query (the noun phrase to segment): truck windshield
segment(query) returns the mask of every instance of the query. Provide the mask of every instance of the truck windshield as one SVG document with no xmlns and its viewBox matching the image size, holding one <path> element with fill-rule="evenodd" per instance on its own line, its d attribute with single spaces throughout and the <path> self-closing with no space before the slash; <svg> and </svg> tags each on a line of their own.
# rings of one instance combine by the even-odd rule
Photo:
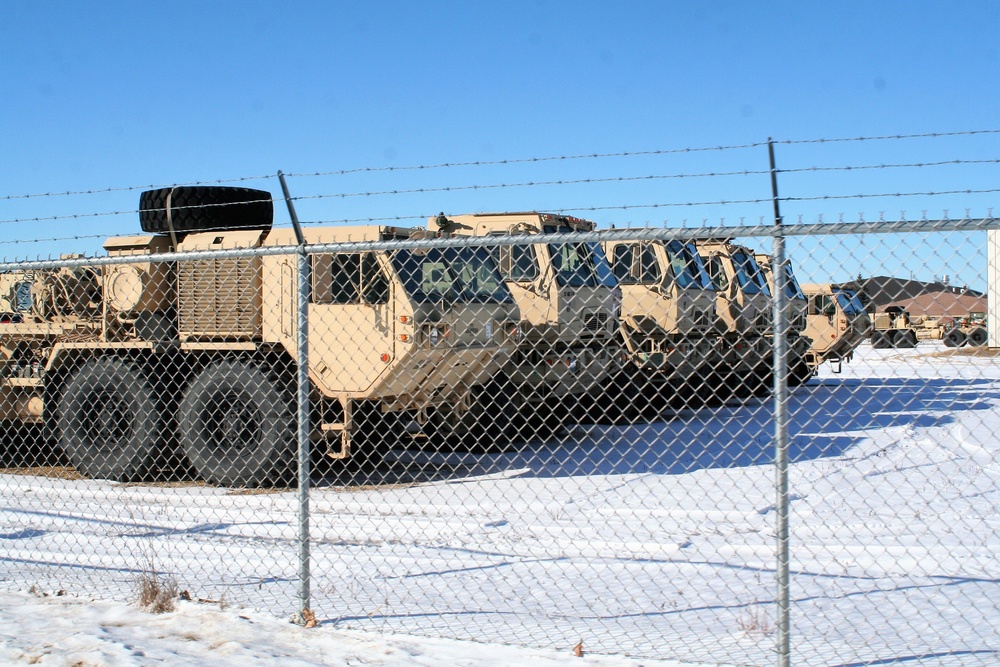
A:
<svg viewBox="0 0 1000 667">
<path fill-rule="evenodd" d="M 513 299 L 488 251 L 481 247 L 432 248 L 425 251 L 417 250 L 398 250 L 392 253 L 392 264 L 399 274 L 407 293 L 418 303 L 454 302 L 475 303 L 511 303 Z"/>
<path fill-rule="evenodd" d="M 785 266 L 786 280 L 786 295 L 788 299 L 800 299 L 804 300 L 806 298 L 789 264 Z"/>
<path fill-rule="evenodd" d="M 680 241 L 675 240 L 665 243 L 671 271 L 677 285 L 682 288 L 694 287 L 704 289 L 712 289 L 712 282 L 700 257 L 691 246 Z"/>
<path fill-rule="evenodd" d="M 744 293 L 749 294 L 753 294 L 762 293 L 770 296 L 770 292 L 763 275 L 758 265 L 753 257 L 742 251 L 733 252 L 732 259 L 737 279 Z"/>
<path fill-rule="evenodd" d="M 600 285 L 606 287 L 617 287 L 618 283 L 610 264 L 599 242 L 587 243 L 593 258 L 597 278 Z"/>
<path fill-rule="evenodd" d="M 864 308 L 860 301 L 854 292 L 849 290 L 838 290 L 835 294 L 837 300 L 845 314 L 856 315 L 864 314 Z"/>
<path fill-rule="evenodd" d="M 548 248 L 557 282 L 561 287 L 594 287 L 602 284 L 598 278 L 594 257 L 589 243 L 549 243 Z M 542 227 L 544 233 L 570 233 L 574 231 L 568 227 L 562 226 L 558 227 L 546 225 Z"/>
</svg>

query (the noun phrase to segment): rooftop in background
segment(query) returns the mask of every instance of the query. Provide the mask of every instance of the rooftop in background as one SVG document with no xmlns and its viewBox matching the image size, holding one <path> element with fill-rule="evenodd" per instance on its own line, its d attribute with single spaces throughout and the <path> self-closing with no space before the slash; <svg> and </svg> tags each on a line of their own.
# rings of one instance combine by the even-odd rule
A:
<svg viewBox="0 0 1000 667">
<path fill-rule="evenodd" d="M 902 307 L 913 316 L 946 317 L 960 318 L 967 317 L 974 313 L 987 313 L 987 297 L 970 293 L 962 294 L 956 294 L 948 292 L 933 292 L 894 302 L 890 305 Z"/>
<path fill-rule="evenodd" d="M 983 306 L 966 312 L 986 312 L 984 293 L 962 286 L 951 285 L 941 281 L 930 282 L 897 278 L 885 276 L 877 276 L 844 283 L 840 286 L 856 291 L 868 310 L 876 310 L 880 312 L 888 305 L 899 305 L 903 302 L 918 299 L 930 306 L 931 301 L 938 300 L 943 304 L 947 303 L 957 307 L 958 303 L 966 303 L 967 299 L 982 299 Z M 914 312 L 912 314 L 930 314 L 932 313 Z M 930 299 L 924 299 L 925 296 L 934 296 Z M 958 296 L 965 300 L 958 301 Z"/>
</svg>

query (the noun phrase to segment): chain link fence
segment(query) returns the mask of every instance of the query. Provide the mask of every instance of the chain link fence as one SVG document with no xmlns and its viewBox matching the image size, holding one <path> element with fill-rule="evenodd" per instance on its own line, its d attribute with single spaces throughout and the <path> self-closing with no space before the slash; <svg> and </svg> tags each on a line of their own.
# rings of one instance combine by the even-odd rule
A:
<svg viewBox="0 0 1000 667">
<path fill-rule="evenodd" d="M 1000 365 L 984 325 L 988 220 L 594 231 L 585 219 L 543 214 L 437 216 L 419 230 L 390 226 L 270 228 L 270 199 L 201 186 L 157 191 L 143 207 L 144 235 L 108 238 L 102 257 L 4 264 L 0 278 L 3 447 L 0 587 L 137 599 L 144 584 L 208 604 L 250 606 L 339 627 L 585 650 L 713 664 L 994 664 L 998 651 Z M 913 280 L 879 276 L 882 267 L 908 267 Z"/>
</svg>

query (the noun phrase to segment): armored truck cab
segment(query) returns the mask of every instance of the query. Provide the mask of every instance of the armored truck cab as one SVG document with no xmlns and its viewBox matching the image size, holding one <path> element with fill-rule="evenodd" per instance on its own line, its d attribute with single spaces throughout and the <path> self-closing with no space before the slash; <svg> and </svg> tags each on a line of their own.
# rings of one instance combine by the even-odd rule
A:
<svg viewBox="0 0 1000 667">
<path fill-rule="evenodd" d="M 788 381 L 790 386 L 796 386 L 805 382 L 815 374 L 816 366 L 813 362 L 811 353 L 812 341 L 805 332 L 807 324 L 808 301 L 794 272 L 790 261 L 785 261 L 785 280 L 786 318 L 788 329 L 787 347 Z M 771 256 L 764 254 L 757 254 L 755 258 L 773 295 L 775 291 L 775 278 Z"/>
<path fill-rule="evenodd" d="M 853 291 L 830 284 L 806 284 L 801 287 L 807 298 L 808 303 L 806 335 L 812 340 L 809 358 L 811 364 L 816 368 L 827 360 L 833 365 L 835 372 L 839 372 L 843 361 L 850 361 L 856 348 L 867 339 L 871 331 L 871 321 L 862 304 Z"/>
<path fill-rule="evenodd" d="M 757 394 L 766 392 L 771 385 L 772 333 L 771 296 L 767 282 L 756 261 L 754 251 L 734 243 L 729 239 L 706 239 L 696 241 L 696 247 L 706 266 L 716 293 L 717 311 L 725 326 L 725 332 L 721 339 L 720 364 L 713 382 L 719 393 Z"/>
<path fill-rule="evenodd" d="M 614 363 L 613 337 L 617 329 L 620 293 L 599 244 L 593 243 L 528 243 L 488 246 L 517 304 L 520 315 L 520 340 L 517 349 L 503 369 L 504 377 L 518 393 L 523 404 L 531 410 L 544 405 L 547 417 L 557 422 L 573 412 L 577 402 L 600 388 Z M 526 241 L 535 235 L 594 230 L 594 223 L 569 216 L 527 212 L 523 213 L 483 213 L 431 218 L 428 225 L 457 235 L 491 237 L 523 236 Z"/>
<path fill-rule="evenodd" d="M 718 339 L 725 328 L 716 311 L 716 294 L 701 258 L 693 245 L 676 240 L 664 241 L 608 241 L 603 244 L 622 292 L 621 325 L 619 329 L 623 360 L 620 374 L 612 384 L 622 401 L 606 401 L 608 409 L 627 410 L 629 401 L 632 408 L 658 407 L 668 400 L 684 405 L 692 400 L 691 391 L 697 391 L 701 379 L 709 376 L 720 362 Z"/>
</svg>

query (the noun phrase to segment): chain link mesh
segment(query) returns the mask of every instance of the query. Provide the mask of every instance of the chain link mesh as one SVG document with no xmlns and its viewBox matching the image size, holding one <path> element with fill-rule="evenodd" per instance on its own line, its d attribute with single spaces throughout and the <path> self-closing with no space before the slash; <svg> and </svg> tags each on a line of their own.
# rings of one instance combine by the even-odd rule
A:
<svg viewBox="0 0 1000 667">
<path fill-rule="evenodd" d="M 777 611 L 776 519 L 786 500 L 790 530 L 791 643 L 795 664 L 874 664 L 910 660 L 992 664 L 1000 647 L 997 625 L 1000 369 L 985 323 L 986 232 L 909 232 L 897 221 L 890 233 L 789 235 L 786 313 L 774 312 L 770 237 L 697 238 L 697 231 L 588 233 L 587 222 L 559 215 L 511 214 L 429 219 L 427 232 L 388 226 L 307 228 L 305 273 L 290 229 L 183 228 L 107 240 L 106 259 L 11 265 L 0 276 L 3 447 L 0 585 L 133 599 L 148 579 L 207 604 L 251 606 L 290 616 L 308 603 L 321 621 L 341 627 L 568 648 L 581 641 L 588 651 L 728 664 L 771 664 L 781 619 Z M 789 494 L 776 494 L 773 355 L 776 318 L 787 328 Z M 307 276 L 308 405 L 297 403 L 299 275 Z M 297 457 L 296 423 L 308 420 L 308 457 Z M 296 488 L 298 465 L 309 461 L 307 506 Z"/>
</svg>

